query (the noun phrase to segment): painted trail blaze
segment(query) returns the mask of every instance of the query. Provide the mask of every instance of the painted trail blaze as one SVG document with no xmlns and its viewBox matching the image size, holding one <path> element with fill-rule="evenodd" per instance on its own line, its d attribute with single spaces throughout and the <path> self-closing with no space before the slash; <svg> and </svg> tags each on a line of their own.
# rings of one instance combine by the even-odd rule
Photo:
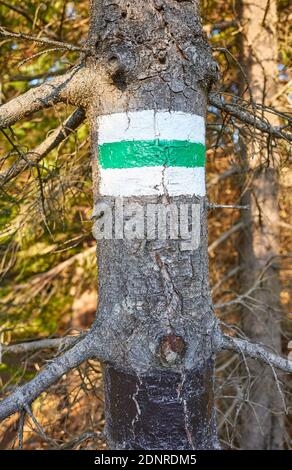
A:
<svg viewBox="0 0 292 470">
<path fill-rule="evenodd" d="M 99 160 L 102 168 L 128 168 L 157 166 L 180 167 L 186 167 L 190 168 L 197 167 L 203 167 L 205 164 L 205 147 L 202 143 L 197 143 L 181 140 L 175 140 L 171 141 L 158 139 L 149 141 L 123 141 L 119 142 L 105 143 L 99 146 Z"/>
<path fill-rule="evenodd" d="M 185 194 L 201 196 L 205 195 L 205 127 L 204 120 L 201 116 L 179 112 L 155 112 L 151 110 L 137 112 L 121 113 L 99 116 L 98 121 L 99 145 L 98 150 L 100 174 L 100 194 L 112 196 L 135 196 L 158 195 L 168 193 L 171 197 Z"/>
</svg>

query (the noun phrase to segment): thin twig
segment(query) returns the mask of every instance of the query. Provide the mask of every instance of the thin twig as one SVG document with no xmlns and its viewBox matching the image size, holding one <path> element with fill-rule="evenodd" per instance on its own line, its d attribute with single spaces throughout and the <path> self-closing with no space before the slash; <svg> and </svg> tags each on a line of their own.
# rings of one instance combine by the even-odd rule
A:
<svg viewBox="0 0 292 470">
<path fill-rule="evenodd" d="M 100 432 L 93 432 L 87 431 L 82 434 L 82 435 L 75 438 L 70 441 L 65 443 L 60 446 L 60 450 L 67 450 L 76 448 L 76 446 L 88 439 L 100 439 L 105 440 L 105 439 L 104 435 Z"/>
<path fill-rule="evenodd" d="M 21 158 L 15 162 L 4 172 L 0 174 L 0 186 L 1 186 L 7 183 L 12 179 L 31 166 L 35 166 L 63 141 L 74 131 L 75 131 L 85 118 L 85 113 L 82 108 L 78 108 L 65 120 L 66 121 L 57 128 L 39 145 L 34 150 L 27 152 L 25 159 L 23 154 L 21 154 Z M 13 142 L 11 142 L 12 146 Z"/>
<path fill-rule="evenodd" d="M 30 405 L 29 405 L 25 403 L 23 406 L 24 409 L 29 416 L 33 422 L 39 435 L 47 442 L 55 447 L 56 447 L 56 441 L 47 436 L 45 432 L 32 412 L 31 409 Z"/>
<path fill-rule="evenodd" d="M 96 336 L 92 333 L 88 333 L 84 338 L 64 353 L 55 359 L 36 376 L 32 380 L 18 388 L 10 395 L 0 402 L 0 421 L 21 410 L 30 405 L 40 394 L 48 389 L 55 382 L 72 369 L 77 367 L 91 357 L 99 357 L 102 361 L 106 360 L 104 350 L 101 345 L 97 343 Z"/>
<path fill-rule="evenodd" d="M 248 210 L 249 208 L 249 206 L 247 205 L 228 205 L 224 204 L 208 203 L 207 207 L 210 209 L 219 209 L 221 208 L 226 209 L 224 208 L 231 209 Z"/>
<path fill-rule="evenodd" d="M 48 38 L 43 38 L 35 36 L 28 35 L 24 33 L 19 32 L 19 33 L 12 32 L 5 29 L 1 26 L 0 27 L 0 36 L 9 38 L 13 38 L 35 42 L 47 45 L 54 46 L 60 49 L 71 51 L 74 51 L 87 53 L 89 51 L 85 48 L 77 46 L 61 41 L 52 40 Z"/>
<path fill-rule="evenodd" d="M 209 245 L 208 249 L 208 253 L 212 253 L 218 246 L 226 240 L 234 233 L 241 229 L 244 225 L 242 221 L 234 225 L 229 229 L 226 231 L 212 243 Z"/>
<path fill-rule="evenodd" d="M 23 409 L 20 413 L 19 423 L 18 428 L 18 447 L 19 449 L 23 449 L 23 430 L 25 421 L 26 411 L 24 410 Z"/>
<path fill-rule="evenodd" d="M 231 350 L 243 355 L 248 356 L 254 359 L 259 360 L 263 362 L 272 367 L 272 366 L 281 370 L 285 372 L 292 373 L 292 361 L 290 361 L 265 349 L 263 346 L 251 342 L 246 340 L 240 339 L 227 335 L 222 335 L 221 349 L 227 350 Z"/>
<path fill-rule="evenodd" d="M 77 336 L 66 336 L 59 338 L 48 338 L 34 341 L 30 341 L 11 345 L 6 345 L 0 344 L 1 348 L 2 356 L 5 354 L 11 354 L 15 355 L 24 354 L 35 352 L 46 349 L 56 349 L 60 350 L 62 348 L 76 343 L 82 339 L 83 335 L 79 335 Z"/>
<path fill-rule="evenodd" d="M 17 64 L 17 68 L 20 68 L 25 64 L 30 61 L 36 58 L 48 53 L 58 51 L 63 49 L 59 48 L 58 48 L 54 47 L 56 48 L 51 48 L 43 50 L 32 55 L 24 59 Z"/>
<path fill-rule="evenodd" d="M 237 102 L 225 102 L 220 94 L 216 93 L 209 93 L 209 100 L 210 104 L 227 113 L 234 117 L 240 121 L 246 124 L 254 127 L 260 131 L 269 134 L 271 137 L 284 139 L 292 143 L 292 133 L 290 133 L 283 131 L 281 126 L 272 126 L 270 123 L 255 115 L 246 109 L 240 109 Z"/>
</svg>

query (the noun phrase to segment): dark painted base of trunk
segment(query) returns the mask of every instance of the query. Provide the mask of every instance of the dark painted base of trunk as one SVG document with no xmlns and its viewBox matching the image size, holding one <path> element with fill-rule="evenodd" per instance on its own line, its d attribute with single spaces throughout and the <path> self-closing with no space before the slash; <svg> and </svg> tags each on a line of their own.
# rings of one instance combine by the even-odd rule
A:
<svg viewBox="0 0 292 470">
<path fill-rule="evenodd" d="M 215 419 L 214 418 L 213 385 L 213 361 L 210 360 L 204 367 L 183 373 L 178 373 L 170 371 L 155 371 L 148 375 L 140 376 L 128 374 L 117 370 L 110 366 L 104 367 L 105 406 L 106 420 L 106 433 L 110 449 L 180 450 L 209 449 L 218 448 Z"/>
</svg>

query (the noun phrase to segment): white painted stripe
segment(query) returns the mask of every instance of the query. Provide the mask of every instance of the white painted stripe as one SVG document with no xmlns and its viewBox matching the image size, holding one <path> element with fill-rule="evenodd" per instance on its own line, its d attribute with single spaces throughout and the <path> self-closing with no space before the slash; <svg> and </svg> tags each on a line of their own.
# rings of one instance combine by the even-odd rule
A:
<svg viewBox="0 0 292 470">
<path fill-rule="evenodd" d="M 149 167 L 122 169 L 104 169 L 100 168 L 100 194 L 104 196 L 112 196 L 116 197 L 121 196 L 127 197 L 136 196 L 159 195 L 168 193 L 170 196 L 189 195 L 205 196 L 205 167 L 190 168 L 180 167 L 171 167 L 165 168 L 161 166 L 158 167 Z"/>
<path fill-rule="evenodd" d="M 155 195 L 163 194 L 162 178 L 163 166 L 158 167 L 147 167 L 123 169 L 104 169 L 100 168 L 100 176 L 101 180 L 100 187 L 100 195 L 123 196 L 138 196 Z"/>
<path fill-rule="evenodd" d="M 185 168 L 187 167 L 168 167 L 165 171 L 165 185 L 167 189 L 168 194 L 172 196 L 177 196 L 185 194 L 189 194 L 190 195 L 194 194 L 200 196 L 205 196 L 206 192 L 205 185 L 205 167 Z"/>
<path fill-rule="evenodd" d="M 205 122 L 202 117 L 194 114 L 189 114 L 181 112 L 158 112 L 155 116 L 155 120 L 156 138 L 163 140 L 187 140 L 187 141 L 205 144 Z"/>
<path fill-rule="evenodd" d="M 185 140 L 205 144 L 205 125 L 204 118 L 195 114 L 191 114 L 180 112 L 176 112 L 160 111 L 155 113 L 153 109 L 144 111 L 123 113 L 115 113 L 108 115 L 102 115 L 98 117 L 98 136 L 99 144 L 122 141 L 141 140 L 152 140 L 158 138 L 162 140 Z"/>
<path fill-rule="evenodd" d="M 108 115 L 102 115 L 98 117 L 98 143 L 100 144 L 113 142 L 137 140 L 152 140 L 155 138 L 154 119 L 154 110 L 146 110 L 146 111 L 123 113 L 116 113 Z"/>
</svg>

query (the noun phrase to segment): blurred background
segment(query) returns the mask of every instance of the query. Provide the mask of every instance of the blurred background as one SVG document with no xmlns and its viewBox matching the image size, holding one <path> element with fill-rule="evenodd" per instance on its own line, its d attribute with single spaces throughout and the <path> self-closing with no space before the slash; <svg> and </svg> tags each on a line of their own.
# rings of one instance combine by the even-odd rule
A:
<svg viewBox="0 0 292 470">
<path fill-rule="evenodd" d="M 5 345 L 78 334 L 88 330 L 94 318 L 97 304 L 97 268 L 95 258 L 95 242 L 91 233 L 92 192 L 90 146 L 87 123 L 85 119 L 82 124 L 37 164 L 30 166 L 0 186 L 0 342 Z M 291 229 L 291 202 L 292 174 L 289 168 L 289 145 L 283 140 L 273 142 L 214 107 L 210 105 L 207 124 L 207 178 L 209 201 L 219 204 L 241 204 L 243 191 L 242 168 L 242 134 L 249 146 L 269 148 L 277 162 L 277 205 L 279 220 L 277 269 L 280 285 L 280 304 L 278 321 L 281 331 L 282 354 L 288 356 L 288 342 L 291 337 L 291 260 L 292 252 Z M 89 361 L 67 375 L 34 402 L 33 411 L 39 425 L 27 419 L 24 427 L 23 446 L 28 449 L 63 448 L 74 449 L 104 449 L 105 445 L 102 433 L 104 421 L 100 363 Z M 210 280 L 216 312 L 230 333 L 242 331 L 242 309 L 253 306 L 253 289 L 242 292 L 240 237 L 243 229 L 242 210 L 219 208 L 209 212 L 209 240 Z M 88 27 L 88 1 L 6 0 L 0 1 L 0 26 L 8 30 L 80 45 L 85 41 Z M 3 103 L 33 87 L 62 73 L 78 60 L 78 54 L 35 42 L 0 36 L 0 96 Z M 238 13 L 233 0 L 205 0 L 201 2 L 204 28 L 221 69 L 220 90 L 228 96 L 246 96 L 245 78 L 239 65 L 243 47 Z M 225 351 L 218 356 L 216 392 L 218 411 L 218 425 L 223 447 L 240 448 L 241 419 L 250 379 L 245 370 L 243 358 Z M 30 155 L 74 110 L 69 106 L 58 104 L 14 125 L 0 134 L 0 173 L 5 172 L 22 155 Z M 277 71 L 273 79 L 278 87 L 269 103 L 278 111 L 277 120 L 286 123 L 284 113 L 290 113 L 292 104 L 291 65 L 291 30 L 292 6 L 288 0 L 279 0 L 277 4 Z M 49 361 L 66 346 L 61 345 L 59 349 L 40 349 L 35 351 L 5 354 L 0 365 L 0 390 L 3 397 L 18 385 L 30 379 Z M 18 416 L 14 415 L 0 425 L 0 450 L 18 447 Z M 274 413 L 282 414 L 285 422 L 284 443 L 286 448 L 291 448 L 291 429 L 286 412 L 291 404 L 291 383 L 279 377 L 284 403 Z M 276 113 L 268 110 L 272 121 Z"/>
</svg>

